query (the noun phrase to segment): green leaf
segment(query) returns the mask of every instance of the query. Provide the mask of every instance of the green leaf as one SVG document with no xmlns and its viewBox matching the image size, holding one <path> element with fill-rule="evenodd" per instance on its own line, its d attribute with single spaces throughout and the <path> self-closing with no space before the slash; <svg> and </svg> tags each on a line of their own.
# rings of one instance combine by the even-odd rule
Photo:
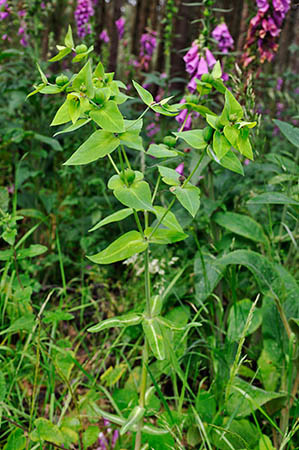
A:
<svg viewBox="0 0 299 450">
<path fill-rule="evenodd" d="M 220 264 L 216 258 L 210 254 L 202 254 L 198 252 L 195 256 L 194 266 L 195 280 L 195 299 L 197 303 L 202 305 L 204 302 L 211 294 L 222 278 L 225 270 L 225 266 Z"/>
<path fill-rule="evenodd" d="M 152 94 L 141 86 L 141 85 L 136 82 L 137 81 L 132 80 L 133 86 L 134 86 L 143 102 L 148 106 L 152 105 L 154 102 L 154 100 Z"/>
<path fill-rule="evenodd" d="M 91 61 L 89 60 L 75 77 L 72 84 L 73 88 L 78 91 L 81 91 L 83 85 L 86 89 L 86 93 L 89 98 L 93 98 L 94 94 L 94 88 L 92 80 L 92 72 Z"/>
<path fill-rule="evenodd" d="M 284 135 L 294 146 L 299 147 L 299 128 L 285 122 L 281 121 L 277 119 L 272 120 L 274 121 L 275 125 L 279 127 L 280 130 Z"/>
<path fill-rule="evenodd" d="M 273 446 L 271 441 L 268 436 L 267 436 L 263 434 L 260 438 L 259 441 L 259 445 L 258 450 L 275 450 L 275 447 Z"/>
<path fill-rule="evenodd" d="M 230 142 L 229 142 L 223 134 L 216 130 L 213 135 L 213 149 L 218 159 L 221 160 L 227 153 L 230 150 L 231 146 Z"/>
<path fill-rule="evenodd" d="M 225 155 L 220 161 L 219 164 L 224 167 L 228 169 L 241 175 L 244 175 L 244 172 L 243 167 L 237 156 L 234 154 L 232 150 L 229 150 Z"/>
<path fill-rule="evenodd" d="M 275 391 L 278 385 L 280 377 L 280 371 L 277 366 L 277 352 L 273 358 L 273 352 L 268 350 L 273 347 L 270 342 L 271 340 L 264 339 L 264 343 L 269 348 L 263 348 L 263 349 L 257 361 L 260 375 L 263 385 L 266 390 Z"/>
<path fill-rule="evenodd" d="M 8 211 L 9 201 L 9 197 L 8 190 L 4 187 L 0 187 L 0 206 L 1 210 L 5 213 Z"/>
<path fill-rule="evenodd" d="M 223 131 L 226 138 L 231 144 L 233 147 L 237 149 L 238 145 L 238 139 L 240 132 L 236 126 L 226 125 Z"/>
<path fill-rule="evenodd" d="M 39 92 L 40 92 L 47 86 L 44 83 L 37 86 L 33 86 L 37 88 L 33 89 L 35 90 L 31 92 L 27 95 L 26 99 L 38 93 Z"/>
<path fill-rule="evenodd" d="M 73 39 L 71 26 L 69 24 L 67 33 L 65 37 L 65 42 L 64 40 L 66 47 L 67 47 L 71 49 L 74 47 L 74 43 Z"/>
<path fill-rule="evenodd" d="M 68 101 L 66 100 L 61 106 L 56 113 L 53 120 L 50 125 L 51 126 L 55 126 L 63 124 L 67 122 L 71 121 L 71 117 L 70 117 Z"/>
<path fill-rule="evenodd" d="M 131 231 L 126 233 L 120 237 L 111 244 L 105 249 L 97 254 L 87 257 L 93 262 L 99 264 L 108 264 L 126 259 L 134 255 L 134 254 L 143 252 L 148 246 L 148 243 L 143 240 L 142 236 L 139 232 L 135 231 Z"/>
<path fill-rule="evenodd" d="M 62 445 L 64 443 L 64 439 L 63 435 L 59 429 L 58 426 L 53 424 L 48 420 L 44 418 L 39 418 L 34 421 L 35 429 L 31 433 L 30 437 L 32 441 L 36 442 L 41 441 L 45 441 L 45 440 L 58 445 Z"/>
<path fill-rule="evenodd" d="M 214 66 L 211 73 L 212 77 L 216 79 L 221 78 L 222 74 L 222 70 L 221 65 L 219 59 Z"/>
<path fill-rule="evenodd" d="M 42 81 L 46 86 L 48 82 L 48 81 L 46 76 L 40 67 L 38 63 L 36 63 L 37 65 L 38 70 L 41 76 Z"/>
<path fill-rule="evenodd" d="M 6 390 L 6 386 L 4 374 L 1 370 L 0 373 L 0 402 L 3 402 L 5 398 L 7 389 Z"/>
<path fill-rule="evenodd" d="M 216 402 L 213 394 L 210 393 L 200 389 L 197 395 L 195 405 L 196 409 L 203 421 L 210 423 L 212 422 L 216 413 Z"/>
<path fill-rule="evenodd" d="M 93 445 L 97 440 L 99 436 L 99 429 L 98 425 L 91 425 L 87 427 L 83 434 L 83 444 L 84 448 L 87 448 Z"/>
<path fill-rule="evenodd" d="M 242 119 L 243 115 L 243 110 L 241 106 L 230 91 L 226 88 L 225 95 L 225 105 L 220 117 L 220 122 L 224 125 L 229 125 L 231 121 L 232 122 L 240 121 Z"/>
<path fill-rule="evenodd" d="M 74 315 L 71 314 L 65 311 L 63 311 L 59 309 L 58 309 L 54 311 L 46 311 L 42 320 L 45 323 L 53 323 L 61 321 L 65 321 L 74 319 Z"/>
<path fill-rule="evenodd" d="M 179 154 L 177 152 L 173 150 L 169 150 L 169 149 L 166 145 L 162 144 L 156 145 L 158 144 L 151 144 L 148 149 L 146 153 L 148 155 L 152 156 L 156 158 L 164 158 L 175 157 Z"/>
<path fill-rule="evenodd" d="M 248 299 L 244 299 L 233 304 L 230 309 L 228 319 L 228 325 L 227 338 L 230 342 L 237 341 L 241 338 L 248 316 L 250 311 L 252 307 L 253 302 Z M 262 316 L 260 308 L 255 308 L 253 312 L 252 320 L 247 331 L 246 336 L 252 334 L 261 325 L 262 321 Z"/>
<path fill-rule="evenodd" d="M 161 296 L 159 295 L 155 295 L 150 297 L 150 306 L 151 316 L 153 317 L 157 316 L 161 313 L 163 305 L 163 300 Z"/>
<path fill-rule="evenodd" d="M 120 133 L 124 131 L 124 120 L 122 114 L 121 114 L 115 101 L 108 101 L 98 110 L 90 112 L 90 117 L 101 127 L 106 131 Z"/>
<path fill-rule="evenodd" d="M 161 360 L 165 360 L 165 346 L 162 334 L 161 326 L 160 326 L 158 321 L 154 318 L 149 318 L 145 317 L 142 322 L 143 329 L 147 339 L 150 347 L 156 359 Z"/>
<path fill-rule="evenodd" d="M 281 294 L 281 283 L 279 275 L 275 268 L 273 264 L 268 261 L 268 259 L 258 253 L 248 250 L 237 250 L 230 253 L 219 260 L 220 263 L 224 265 L 234 264 L 243 265 L 245 266 L 253 273 L 262 292 L 266 295 L 270 292 L 276 297 L 280 298 Z"/>
<path fill-rule="evenodd" d="M 173 188 L 172 193 L 176 196 L 178 200 L 185 209 L 186 209 L 194 218 L 200 206 L 200 189 L 197 187 L 190 184 L 186 185 L 183 189 L 183 187 L 177 186 Z"/>
<path fill-rule="evenodd" d="M 174 132 L 173 134 L 178 137 L 182 139 L 189 145 L 194 148 L 199 149 L 203 149 L 207 147 L 207 143 L 204 138 L 204 130 L 202 130 L 198 129 L 198 130 L 185 131 L 179 132 Z"/>
<path fill-rule="evenodd" d="M 127 431 L 131 430 L 133 426 L 138 424 L 144 416 L 145 408 L 141 407 L 138 405 L 134 407 L 134 408 L 131 412 L 128 418 L 121 428 L 120 431 L 120 435 L 124 435 Z"/>
<path fill-rule="evenodd" d="M 38 244 L 32 244 L 27 248 L 18 250 L 17 253 L 17 257 L 18 261 L 20 259 L 35 257 L 40 255 L 46 252 L 48 249 L 46 246 Z"/>
<path fill-rule="evenodd" d="M 105 76 L 105 72 L 103 64 L 100 62 L 99 62 L 96 67 L 95 72 L 94 70 L 93 76 L 99 78 L 101 81 Z"/>
<path fill-rule="evenodd" d="M 82 127 L 91 121 L 91 119 L 89 118 L 87 119 L 79 119 L 76 123 L 69 126 L 58 132 L 54 134 L 54 138 L 55 137 L 61 134 L 72 132 Z"/>
<path fill-rule="evenodd" d="M 6 330 L 1 330 L 0 335 L 1 335 L 9 333 L 16 333 L 26 331 L 32 331 L 32 329 L 34 325 L 35 318 L 33 314 L 32 313 L 28 313 L 15 320 Z"/>
<path fill-rule="evenodd" d="M 71 119 L 74 125 L 76 123 L 80 116 L 80 99 L 76 96 L 71 95 L 73 94 L 69 94 L 67 97 L 68 102 L 69 114 Z"/>
<path fill-rule="evenodd" d="M 25 434 L 23 430 L 19 428 L 14 428 L 14 430 L 9 434 L 7 442 L 3 449 L 4 450 L 24 450 L 26 446 L 26 439 Z"/>
<path fill-rule="evenodd" d="M 207 114 L 206 117 L 207 122 L 210 126 L 216 130 L 220 129 L 219 128 L 219 117 L 215 115 Z"/>
<path fill-rule="evenodd" d="M 174 229 L 175 230 L 183 233 L 183 229 L 179 223 L 175 215 L 171 211 L 167 211 L 167 209 L 163 207 L 159 206 L 155 206 L 153 212 L 156 216 L 158 220 L 159 221 L 160 221 L 166 212 L 167 212 L 166 216 L 164 218 L 161 223 L 165 226 L 170 229 Z"/>
<path fill-rule="evenodd" d="M 134 181 L 129 187 L 124 184 L 120 187 L 114 190 L 114 195 L 120 202 L 126 206 L 134 209 L 138 209 L 152 211 L 153 209 L 151 201 L 151 193 L 150 188 L 148 183 L 144 181 Z"/>
<path fill-rule="evenodd" d="M 71 376 L 71 372 L 74 366 L 74 356 L 75 356 L 74 352 L 64 349 L 63 353 L 57 353 L 55 357 L 55 363 L 59 371 L 63 376 L 65 379 L 69 380 L 70 376 Z"/>
<path fill-rule="evenodd" d="M 214 448 L 218 450 L 258 450 L 256 447 L 260 434 L 259 430 L 250 421 L 245 419 L 237 420 L 232 420 L 232 417 L 224 417 L 222 426 L 217 429 L 219 427 L 213 427 L 212 431 L 209 435 Z"/>
<path fill-rule="evenodd" d="M 260 242 L 267 246 L 269 245 L 269 242 L 260 224 L 259 224 L 253 219 L 250 216 L 229 212 L 218 212 L 213 216 L 213 220 L 219 225 L 227 229 L 232 232 L 242 236 L 255 242 Z"/>
<path fill-rule="evenodd" d="M 73 63 L 79 62 L 85 58 L 87 56 L 94 50 L 94 46 L 92 45 L 91 45 L 86 52 L 76 54 L 76 55 L 72 60 Z"/>
<path fill-rule="evenodd" d="M 118 138 L 113 135 L 115 134 L 102 130 L 96 130 L 77 150 L 63 165 L 76 165 L 87 164 L 96 160 L 102 158 L 111 153 L 118 147 L 120 142 Z"/>
<path fill-rule="evenodd" d="M 71 53 L 72 49 L 68 48 L 62 48 L 56 56 L 52 57 L 49 61 L 50 62 L 54 62 L 58 61 L 62 59 L 66 56 Z"/>
<path fill-rule="evenodd" d="M 175 230 L 171 230 L 159 228 L 151 235 L 153 228 L 149 227 L 145 229 L 144 233 L 147 238 L 148 238 L 150 243 L 159 244 L 168 244 L 180 241 L 185 239 L 189 236 L 188 235 L 182 232 Z M 150 234 L 151 236 L 149 240 L 149 238 Z"/>
<path fill-rule="evenodd" d="M 132 148 L 140 151 L 144 151 L 142 138 L 139 135 L 139 131 L 131 129 L 123 133 L 119 134 L 120 143 L 130 148 Z"/>
<path fill-rule="evenodd" d="M 242 129 L 238 137 L 238 141 L 237 142 L 238 146 L 237 147 L 241 154 L 247 158 L 250 158 L 248 159 L 253 160 L 253 155 L 252 148 L 248 135 L 248 129 Z"/>
<path fill-rule="evenodd" d="M 227 404 L 226 406 L 228 414 L 232 414 L 236 417 L 244 417 L 250 415 L 252 412 L 265 404 L 267 404 L 273 400 L 278 399 L 285 400 L 285 394 L 281 394 L 279 393 L 266 391 L 250 384 L 245 381 L 241 379 L 236 377 L 233 382 Z"/>
<path fill-rule="evenodd" d="M 129 208 L 125 208 L 110 215 L 103 219 L 90 229 L 87 231 L 91 232 L 94 231 L 107 224 L 120 221 L 124 219 L 133 214 L 133 209 Z"/>
<path fill-rule="evenodd" d="M 43 94 L 56 94 L 62 92 L 67 84 L 65 86 L 61 87 L 60 87 L 56 85 L 48 85 L 43 87 L 40 91 Z"/>
<path fill-rule="evenodd" d="M 94 326 L 90 327 L 87 331 L 92 333 L 94 332 L 98 332 L 102 331 L 106 329 L 118 327 L 125 327 L 137 325 L 141 323 L 142 319 L 142 315 L 140 314 L 139 314 L 132 313 L 128 314 L 107 319 Z"/>
<path fill-rule="evenodd" d="M 165 183 L 172 186 L 177 186 L 180 184 L 179 177 L 180 177 L 179 173 L 174 170 L 167 167 L 162 166 L 158 166 L 158 169 L 164 183 Z"/>
<path fill-rule="evenodd" d="M 246 203 L 250 204 L 268 204 L 299 205 L 299 202 L 279 192 L 275 192 L 273 191 L 271 192 L 266 192 L 255 197 L 251 199 Z"/>
</svg>

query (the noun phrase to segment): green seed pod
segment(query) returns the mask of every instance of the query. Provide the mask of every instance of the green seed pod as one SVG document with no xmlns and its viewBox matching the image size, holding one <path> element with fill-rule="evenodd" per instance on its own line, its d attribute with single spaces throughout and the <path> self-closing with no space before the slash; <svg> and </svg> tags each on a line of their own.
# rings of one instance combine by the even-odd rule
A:
<svg viewBox="0 0 299 450">
<path fill-rule="evenodd" d="M 75 48 L 75 50 L 77 54 L 84 53 L 88 50 L 87 46 L 84 44 L 79 44 L 81 45 L 77 45 Z"/>
<path fill-rule="evenodd" d="M 94 101 L 98 104 L 103 104 L 105 102 L 106 98 L 105 94 L 104 93 L 101 89 L 99 89 L 99 88 L 95 90 Z"/>
<path fill-rule="evenodd" d="M 213 135 L 214 129 L 210 126 L 208 126 L 204 128 L 204 132 L 203 136 L 205 141 L 206 142 L 208 143 L 211 139 Z"/>
<path fill-rule="evenodd" d="M 134 182 L 136 175 L 134 171 L 130 169 L 126 169 L 125 174 L 128 184 L 130 185 Z"/>
<path fill-rule="evenodd" d="M 176 144 L 176 138 L 175 138 L 172 136 L 166 136 L 165 138 L 164 136 L 163 143 L 169 147 L 174 147 Z"/>
<path fill-rule="evenodd" d="M 57 76 L 55 81 L 57 86 L 63 86 L 67 83 L 68 83 L 69 80 L 67 76 L 62 74 L 58 76 Z"/>
</svg>

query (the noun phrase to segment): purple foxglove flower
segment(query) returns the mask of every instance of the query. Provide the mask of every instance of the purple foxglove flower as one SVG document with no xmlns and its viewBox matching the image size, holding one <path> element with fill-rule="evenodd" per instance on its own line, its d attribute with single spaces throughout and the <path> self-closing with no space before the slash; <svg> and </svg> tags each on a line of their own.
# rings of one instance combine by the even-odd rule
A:
<svg viewBox="0 0 299 450">
<path fill-rule="evenodd" d="M 191 60 L 186 63 L 186 70 L 191 76 L 194 73 L 197 68 L 199 60 L 199 56 L 197 52 L 195 56 L 192 60 Z"/>
<path fill-rule="evenodd" d="M 175 120 L 180 124 L 182 124 L 184 121 L 188 112 L 188 109 L 186 108 L 184 109 L 182 109 L 180 113 L 175 117 Z M 186 103 L 185 99 L 183 98 L 182 98 L 179 103 L 181 104 Z"/>
<path fill-rule="evenodd" d="M 181 163 L 177 166 L 175 170 L 179 175 L 183 176 L 184 172 L 184 162 Z"/>
<path fill-rule="evenodd" d="M 81 38 L 85 37 L 85 36 L 88 32 L 87 24 L 88 24 L 90 17 L 94 16 L 94 11 L 93 6 L 91 0 L 77 0 L 77 6 L 74 14 L 76 19 L 78 36 Z"/>
<path fill-rule="evenodd" d="M 288 11 L 290 8 L 291 0 L 273 0 L 273 6 L 274 10 L 279 11 L 285 15 Z"/>
<path fill-rule="evenodd" d="M 103 432 L 100 432 L 98 437 L 99 449 L 100 450 L 108 450 L 109 446 L 108 448 L 108 442 Z"/>
<path fill-rule="evenodd" d="M 256 0 L 257 6 L 259 10 L 260 11 L 264 13 L 269 9 L 269 5 L 268 0 Z"/>
<path fill-rule="evenodd" d="M 116 445 L 117 441 L 119 437 L 119 432 L 118 430 L 114 430 L 111 443 L 112 449 L 114 449 Z"/>
<path fill-rule="evenodd" d="M 206 61 L 209 68 L 213 68 L 217 61 L 216 60 L 214 56 L 209 49 L 206 49 Z"/>
<path fill-rule="evenodd" d="M 41 2 L 41 5 L 40 5 L 43 10 L 44 8 L 45 10 L 46 6 L 45 2 Z"/>
<path fill-rule="evenodd" d="M 20 42 L 23 47 L 27 47 L 28 46 L 28 42 L 25 36 L 23 36 L 20 41 Z"/>
<path fill-rule="evenodd" d="M 222 23 L 215 28 L 212 33 L 212 36 L 218 43 L 219 48 L 222 53 L 228 53 L 229 49 L 233 47 L 234 43 L 234 41 L 230 33 L 226 24 Z"/>
<path fill-rule="evenodd" d="M 274 37 L 279 35 L 281 30 L 277 27 L 273 19 L 270 17 L 269 19 L 268 17 L 268 22 L 267 31 Z"/>
<path fill-rule="evenodd" d="M 120 41 L 121 40 L 124 34 L 124 31 L 125 19 L 122 17 L 117 20 L 116 20 L 115 24 L 117 28 L 119 37 Z"/>
<path fill-rule="evenodd" d="M 196 81 L 196 79 L 200 79 L 203 74 L 209 72 L 207 63 L 204 57 L 201 57 L 198 64 L 196 73 L 194 77 L 191 80 L 188 85 L 188 90 L 189 88 L 190 92 L 194 92 L 195 91 L 197 86 Z"/>
<path fill-rule="evenodd" d="M 100 33 L 99 37 L 103 42 L 108 43 L 109 43 L 110 40 L 108 34 L 106 30 L 104 30 Z"/>
<path fill-rule="evenodd" d="M 193 41 L 191 48 L 189 50 L 183 58 L 186 64 L 187 63 L 191 61 L 195 58 L 198 53 L 198 47 L 196 43 L 194 42 Z"/>
<path fill-rule="evenodd" d="M 0 12 L 0 20 L 3 20 L 9 16 L 9 12 L 5 11 L 4 12 Z"/>
<path fill-rule="evenodd" d="M 26 16 L 26 10 L 19 10 L 18 12 L 18 16 L 21 17 L 22 17 Z"/>
<path fill-rule="evenodd" d="M 151 59 L 157 44 L 156 36 L 156 32 L 152 31 L 150 31 L 150 32 L 142 34 L 140 42 L 140 56 L 143 57 L 147 57 L 149 61 Z"/>
</svg>

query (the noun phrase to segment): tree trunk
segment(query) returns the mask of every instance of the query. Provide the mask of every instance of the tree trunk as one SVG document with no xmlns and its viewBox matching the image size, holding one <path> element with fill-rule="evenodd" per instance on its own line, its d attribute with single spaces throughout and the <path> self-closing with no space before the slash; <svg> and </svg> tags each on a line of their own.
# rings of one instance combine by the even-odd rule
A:
<svg viewBox="0 0 299 450">
<path fill-rule="evenodd" d="M 110 39 L 110 51 L 108 69 L 111 73 L 116 71 L 117 63 L 118 48 L 119 40 L 118 31 L 114 21 L 118 20 L 121 16 L 121 8 L 122 0 L 114 0 L 113 7 L 113 11 L 111 16 L 110 31 L 109 35 Z"/>
</svg>

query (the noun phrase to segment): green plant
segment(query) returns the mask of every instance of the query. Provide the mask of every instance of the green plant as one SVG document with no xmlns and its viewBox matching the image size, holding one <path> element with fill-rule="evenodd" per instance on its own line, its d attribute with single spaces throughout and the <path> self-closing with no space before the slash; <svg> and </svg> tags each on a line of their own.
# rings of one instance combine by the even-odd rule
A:
<svg viewBox="0 0 299 450">
<path fill-rule="evenodd" d="M 103 219 L 89 231 L 95 231 L 103 226 L 123 220 L 130 216 L 135 218 L 137 229 L 124 233 L 106 248 L 98 253 L 87 257 L 96 264 L 109 264 L 124 260 L 138 253 L 144 253 L 145 312 L 139 312 L 139 305 L 133 312 L 106 320 L 90 328 L 88 332 L 98 332 L 114 327 L 126 328 L 131 326 L 142 325 L 144 341 L 138 403 L 127 417 L 113 415 L 101 410 L 101 414 L 121 426 L 121 435 L 130 430 L 136 432 L 135 449 L 141 449 L 142 433 L 163 436 L 168 431 L 144 423 L 144 418 L 149 412 L 148 396 L 151 391 L 148 381 L 148 372 L 157 391 L 158 387 L 149 371 L 149 359 L 152 354 L 160 362 L 172 348 L 168 336 L 169 331 L 188 331 L 189 326 L 179 327 L 175 321 L 162 317 L 163 297 L 152 291 L 149 269 L 150 247 L 155 244 L 166 245 L 184 240 L 187 236 L 172 210 L 175 200 L 194 218 L 200 207 L 200 189 L 190 182 L 203 162 L 207 165 L 212 161 L 239 174 L 243 174 L 243 167 L 233 148 L 247 158 L 254 159 L 249 138 L 250 128 L 254 127 L 256 123 L 243 120 L 243 109 L 222 81 L 220 63 L 216 64 L 208 80 L 197 83 L 199 94 L 209 94 L 213 88 L 225 97 L 224 107 L 219 115 L 204 106 L 187 103 L 189 113 L 195 108 L 203 117 L 206 122 L 206 128 L 174 133 L 166 138 L 163 144 L 150 146 L 146 154 L 163 160 L 158 166 L 158 176 L 152 193 L 148 182 L 144 180 L 144 172 L 133 170 L 125 148 L 133 149 L 140 153 L 144 151 L 141 133 L 143 116 L 150 110 L 172 118 L 178 114 L 182 105 L 169 105 L 170 98 L 155 102 L 150 92 L 133 80 L 133 84 L 146 108 L 136 120 L 125 120 L 118 107 L 129 98 L 119 90 L 125 88 L 122 82 L 114 80 L 113 73 L 106 73 L 100 61 L 93 69 L 90 58 L 80 71 L 68 79 L 64 76 L 58 76 L 55 84 L 50 84 L 39 67 L 42 81 L 29 96 L 37 93 L 48 94 L 66 93 L 66 99 L 57 112 L 51 124 L 57 126 L 70 122 L 62 131 L 68 133 L 87 125 L 99 126 L 65 163 L 65 165 L 85 165 L 107 156 L 115 173 L 108 179 L 108 188 L 112 190 L 115 198 L 126 207 Z M 191 173 L 186 177 L 172 167 L 171 159 L 185 155 L 178 144 L 178 138 L 197 150 L 197 161 Z M 77 49 L 74 44 L 70 27 L 63 47 L 59 46 L 59 53 L 51 61 L 58 61 Z M 169 187 L 169 198 L 167 207 L 157 204 L 161 180 Z M 80 52 L 73 58 L 73 62 L 78 62 L 86 58 L 92 49 L 82 53 L 79 46 Z M 118 165 L 112 157 L 113 152 L 117 153 L 119 160 Z M 197 324 L 192 322 L 191 327 Z"/>
</svg>

